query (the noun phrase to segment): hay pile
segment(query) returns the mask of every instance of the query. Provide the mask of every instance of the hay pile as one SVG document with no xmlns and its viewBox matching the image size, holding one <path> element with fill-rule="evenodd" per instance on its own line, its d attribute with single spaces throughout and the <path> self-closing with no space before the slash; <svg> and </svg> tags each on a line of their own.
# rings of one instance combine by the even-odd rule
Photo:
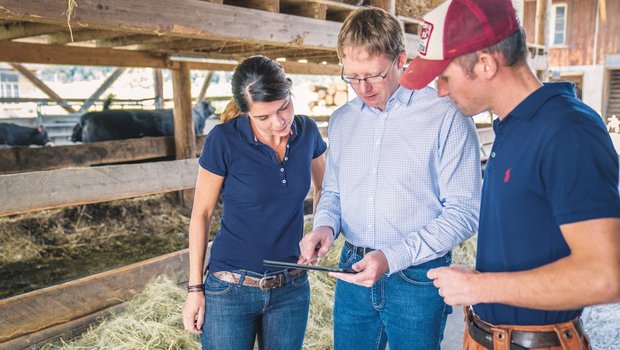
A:
<svg viewBox="0 0 620 350">
<path fill-rule="evenodd" d="M 178 205 L 173 193 L 163 195 L 158 195 L 133 199 L 58 209 L 0 218 L 0 298 L 4 298 L 137 262 L 182 249 L 187 247 L 187 233 L 190 220 L 185 211 Z"/>
<path fill-rule="evenodd" d="M 172 281 L 165 277 L 158 277 L 147 286 L 144 291 L 128 302 L 126 311 L 107 320 L 90 330 L 79 338 L 69 343 L 51 344 L 41 348 L 45 350 L 70 349 L 108 349 L 123 350 L 146 349 L 201 349 L 197 338 L 183 330 L 182 321 L 182 311 L 186 293 L 183 289 L 175 285 Z"/>
<path fill-rule="evenodd" d="M 130 302 L 126 311 L 100 324 L 81 337 L 71 342 L 45 346 L 44 350 L 111 349 L 200 349 L 200 338 L 184 331 L 182 323 L 182 310 L 186 294 L 184 290 L 166 278 L 158 278 Z M 335 280 L 322 272 L 312 272 L 310 276 L 311 292 L 311 300 L 308 324 L 303 348 L 307 350 L 328 350 L 332 348 L 333 340 L 333 321 L 332 316 L 335 284 Z M 475 237 L 461 244 L 453 252 L 453 258 L 456 264 L 473 266 L 475 253 Z M 321 260 L 321 265 L 337 266 L 340 251 L 344 241 L 341 236 L 336 242 L 326 257 Z M 306 233 L 310 228 L 309 219 L 305 227 Z"/>
<path fill-rule="evenodd" d="M 126 310 L 94 327 L 82 336 L 72 341 L 47 345 L 42 349 L 49 350 L 108 349 L 138 349 L 151 350 L 158 349 L 200 349 L 199 337 L 185 332 L 182 323 L 182 313 L 186 292 L 172 281 L 164 277 L 159 277 L 149 284 L 144 291 L 129 302 Z M 304 350 L 327 350 L 332 348 L 332 332 L 333 326 L 332 317 L 335 280 L 322 272 L 314 272 L 310 274 L 311 298 L 310 312 L 304 344 Z M 322 264 L 336 267 L 343 241 L 340 237 L 326 257 L 321 260 Z M 307 220 L 306 231 L 311 227 Z"/>
</svg>

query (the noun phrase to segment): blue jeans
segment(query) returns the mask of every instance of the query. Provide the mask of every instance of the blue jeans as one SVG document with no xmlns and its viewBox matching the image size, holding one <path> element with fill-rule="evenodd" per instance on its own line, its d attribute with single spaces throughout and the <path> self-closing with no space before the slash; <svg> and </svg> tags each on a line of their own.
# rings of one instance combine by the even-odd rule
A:
<svg viewBox="0 0 620 350">
<path fill-rule="evenodd" d="M 203 349 L 214 350 L 252 350 L 257 336 L 259 349 L 272 350 L 288 350 L 301 349 L 308 317 L 310 297 L 310 291 L 307 273 L 281 287 L 262 291 L 259 287 L 245 286 L 221 281 L 209 273 L 205 281 L 205 321 L 202 328 L 201 340 Z M 261 275 L 245 271 L 248 276 L 261 277 Z M 239 273 L 244 271 L 233 271 Z"/>
<path fill-rule="evenodd" d="M 417 266 L 413 266 L 389 276 L 384 275 L 370 288 L 359 286 L 338 280 L 336 286 L 334 312 L 334 350 L 355 350 L 383 350 L 389 342 L 389 350 L 439 350 L 448 313 L 452 313 L 452 308 L 444 303 L 442 298 L 426 274 L 430 268 L 448 266 L 451 262 L 451 254 Z M 347 268 L 363 258 L 344 245 L 338 266 Z"/>
</svg>

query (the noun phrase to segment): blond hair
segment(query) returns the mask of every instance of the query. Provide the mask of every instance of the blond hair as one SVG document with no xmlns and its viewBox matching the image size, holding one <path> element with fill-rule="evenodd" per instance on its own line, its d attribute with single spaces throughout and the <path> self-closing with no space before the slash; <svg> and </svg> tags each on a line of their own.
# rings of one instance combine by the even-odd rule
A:
<svg viewBox="0 0 620 350">
<path fill-rule="evenodd" d="M 338 36 L 337 45 L 337 54 L 341 60 L 343 57 L 343 51 L 345 47 L 349 47 L 364 48 L 370 56 L 385 54 L 394 59 L 402 52 L 405 51 L 404 28 L 402 24 L 398 18 L 382 9 L 373 7 L 360 7 L 351 13 L 345 20 Z"/>
</svg>

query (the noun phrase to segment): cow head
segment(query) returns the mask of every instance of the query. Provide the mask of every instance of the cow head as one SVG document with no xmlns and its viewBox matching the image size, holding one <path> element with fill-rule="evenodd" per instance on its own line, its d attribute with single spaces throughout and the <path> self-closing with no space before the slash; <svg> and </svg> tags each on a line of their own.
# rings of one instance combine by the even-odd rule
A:
<svg viewBox="0 0 620 350">
<path fill-rule="evenodd" d="M 33 130 L 31 141 L 32 141 L 32 144 L 41 145 L 46 145 L 50 144 L 50 141 L 47 132 L 44 127 L 43 125 L 39 125 L 38 127 Z"/>
<path fill-rule="evenodd" d="M 193 114 L 195 129 L 196 134 L 202 134 L 204 129 L 205 124 L 205 120 L 211 116 L 215 112 L 215 108 L 211 106 L 209 101 L 205 99 L 201 101 L 193 107 Z"/>
</svg>

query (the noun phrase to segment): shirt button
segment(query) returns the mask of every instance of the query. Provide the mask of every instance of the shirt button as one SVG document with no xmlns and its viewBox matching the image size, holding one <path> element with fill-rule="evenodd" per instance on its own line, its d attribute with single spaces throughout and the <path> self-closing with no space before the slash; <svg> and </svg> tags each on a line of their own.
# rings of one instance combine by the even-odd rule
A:
<svg viewBox="0 0 620 350">
<path fill-rule="evenodd" d="M 491 158 L 492 156 L 493 158 L 496 156 L 495 152 L 492 152 L 491 154 Z"/>
<path fill-rule="evenodd" d="M 380 145 L 381 141 L 379 140 L 378 139 L 375 143 L 376 145 Z"/>
<path fill-rule="evenodd" d="M 283 172 L 284 172 L 284 168 L 280 168 L 280 171 Z"/>
<path fill-rule="evenodd" d="M 285 146 L 288 148 L 290 148 L 290 145 L 288 144 Z"/>
<path fill-rule="evenodd" d="M 286 182 L 285 178 L 283 181 L 282 179 L 282 183 L 285 184 Z"/>
<path fill-rule="evenodd" d="M 288 157 L 284 157 L 284 160 L 287 161 L 288 159 Z"/>
</svg>

